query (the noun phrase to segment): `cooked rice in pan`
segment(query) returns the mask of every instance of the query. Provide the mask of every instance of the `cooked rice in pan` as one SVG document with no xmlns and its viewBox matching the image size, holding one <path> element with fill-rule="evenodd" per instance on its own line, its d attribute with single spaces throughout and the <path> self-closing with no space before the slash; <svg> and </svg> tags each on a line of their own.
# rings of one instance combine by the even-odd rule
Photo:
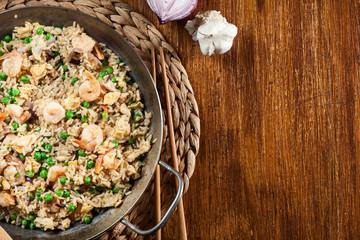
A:
<svg viewBox="0 0 360 240">
<path fill-rule="evenodd" d="M 39 228 L 45 230 L 58 228 L 64 230 L 77 220 L 89 224 L 94 214 L 101 213 L 106 208 L 120 206 L 125 195 L 130 193 L 133 180 L 140 178 L 143 155 L 151 149 L 151 136 L 148 132 L 152 113 L 145 112 L 138 86 L 126 74 L 130 69 L 112 51 L 88 36 L 80 26 L 75 23 L 68 27 L 43 26 L 38 23 L 25 22 L 25 26 L 15 28 L 11 36 L 6 35 L 0 45 L 0 85 L 1 89 L 0 118 L 1 137 L 0 148 L 0 204 L 6 221 L 32 229 Z"/>
</svg>

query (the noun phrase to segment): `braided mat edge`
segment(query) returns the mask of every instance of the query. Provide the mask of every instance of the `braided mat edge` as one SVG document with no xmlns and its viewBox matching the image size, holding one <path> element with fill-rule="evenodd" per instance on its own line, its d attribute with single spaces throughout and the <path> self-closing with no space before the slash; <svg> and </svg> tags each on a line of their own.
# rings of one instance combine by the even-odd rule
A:
<svg viewBox="0 0 360 240">
<path fill-rule="evenodd" d="M 185 184 L 185 192 L 189 186 L 189 181 L 194 171 L 196 158 L 199 148 L 200 126 L 199 111 L 187 73 L 175 49 L 167 42 L 163 36 L 150 21 L 141 14 L 119 0 L 42 0 L 38 1 L 34 0 L 0 0 L 0 12 L 5 10 L 27 6 L 42 5 L 63 7 L 80 11 L 99 19 L 113 28 L 129 42 L 150 69 L 151 63 L 150 49 L 153 45 L 157 49 L 162 45 L 165 50 L 165 57 L 167 74 L 169 81 L 169 86 L 176 141 L 177 153 L 180 160 L 179 165 L 179 170 L 182 174 Z M 149 228 L 154 224 L 155 208 L 150 206 L 154 206 L 154 184 L 152 182 L 139 201 L 129 214 L 125 218 L 134 224 L 144 228 Z M 174 180 L 169 172 L 162 172 L 161 180 L 162 194 L 162 211 L 165 212 L 171 203 L 175 194 L 174 190 L 175 186 Z M 123 224 L 119 223 L 100 237 L 101 240 L 143 239 L 146 237 L 140 236 L 128 229 Z M 164 140 L 161 156 L 161 160 L 167 163 L 171 164 L 171 154 L 167 126 L 164 121 Z M 163 104 L 165 99 L 162 89 L 161 81 L 158 81 L 158 87 L 161 100 Z M 159 77 L 161 72 L 160 63 L 160 57 L 157 50 L 157 71 Z M 163 109 L 164 119 L 166 122 L 167 114 Z"/>
</svg>

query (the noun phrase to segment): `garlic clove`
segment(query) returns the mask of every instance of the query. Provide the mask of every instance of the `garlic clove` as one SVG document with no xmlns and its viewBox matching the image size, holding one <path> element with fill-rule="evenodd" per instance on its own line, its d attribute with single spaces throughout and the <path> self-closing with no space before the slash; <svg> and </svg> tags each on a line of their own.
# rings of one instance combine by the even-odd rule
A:
<svg viewBox="0 0 360 240">
<path fill-rule="evenodd" d="M 222 54 L 230 50 L 233 44 L 233 40 L 237 34 L 237 30 L 236 26 L 227 22 L 225 18 L 221 15 L 219 11 L 209 11 L 197 14 L 196 19 L 188 21 L 185 27 L 188 31 L 194 41 L 199 41 L 199 43 L 201 50 L 204 55 Z"/>
</svg>

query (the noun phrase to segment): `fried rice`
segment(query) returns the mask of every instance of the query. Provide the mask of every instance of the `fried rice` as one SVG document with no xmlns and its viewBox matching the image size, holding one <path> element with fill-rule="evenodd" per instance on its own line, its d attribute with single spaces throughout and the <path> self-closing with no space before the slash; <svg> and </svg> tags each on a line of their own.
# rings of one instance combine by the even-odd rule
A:
<svg viewBox="0 0 360 240">
<path fill-rule="evenodd" d="M 78 24 L 67 27 L 44 26 L 37 23 L 25 22 L 24 26 L 16 27 L 11 35 L 6 35 L 0 45 L 0 93 L 1 97 L 0 110 L 0 185 L 0 204 L 4 218 L 7 222 L 32 229 L 39 228 L 43 230 L 66 229 L 75 221 L 90 223 L 94 214 L 100 214 L 107 208 L 120 206 L 125 196 L 130 194 L 133 181 L 141 176 L 144 154 L 150 150 L 152 137 L 148 132 L 152 114 L 145 111 L 138 85 L 126 74 L 131 70 L 109 48 L 88 36 Z"/>
</svg>

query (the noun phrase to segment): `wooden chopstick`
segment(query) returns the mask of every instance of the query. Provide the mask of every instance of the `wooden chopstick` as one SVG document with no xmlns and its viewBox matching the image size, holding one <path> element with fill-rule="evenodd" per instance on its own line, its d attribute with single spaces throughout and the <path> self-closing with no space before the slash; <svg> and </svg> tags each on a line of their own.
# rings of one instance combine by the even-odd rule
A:
<svg viewBox="0 0 360 240">
<path fill-rule="evenodd" d="M 160 180 L 161 182 L 160 175 L 160 166 L 158 165 L 156 166 L 155 175 L 155 194 L 156 214 L 156 223 L 159 223 L 161 219 L 161 189 Z M 153 80 L 156 88 L 156 65 L 155 52 L 155 48 L 153 47 L 152 46 L 151 51 L 152 68 L 152 72 Z M 155 233 L 156 240 L 161 240 L 161 229 L 160 229 Z"/>
<path fill-rule="evenodd" d="M 3 240 L 12 240 L 12 239 L 5 230 L 1 227 L 0 228 L 0 239 Z"/>
<path fill-rule="evenodd" d="M 178 166 L 178 160 L 176 152 L 174 130 L 172 112 L 171 110 L 169 90 L 168 81 L 165 66 L 164 52 L 163 47 L 159 47 L 160 52 L 161 64 L 162 74 L 162 78 L 164 86 L 165 92 L 166 102 L 166 106 L 168 121 L 168 130 L 170 139 L 171 153 L 173 165 L 173 168 L 177 171 L 179 171 Z M 187 239 L 186 224 L 184 211 L 182 198 L 181 198 L 178 204 L 178 216 L 179 224 L 178 239 L 182 240 Z M 179 182 L 176 182 L 176 186 L 178 187 Z"/>
</svg>

